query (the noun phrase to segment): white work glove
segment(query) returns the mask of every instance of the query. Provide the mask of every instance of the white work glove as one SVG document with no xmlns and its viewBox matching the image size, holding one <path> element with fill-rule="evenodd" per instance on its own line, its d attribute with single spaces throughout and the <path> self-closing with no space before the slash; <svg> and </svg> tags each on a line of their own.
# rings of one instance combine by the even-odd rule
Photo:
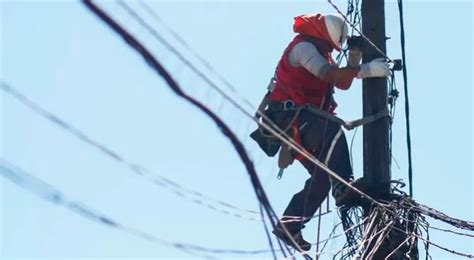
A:
<svg viewBox="0 0 474 260">
<path fill-rule="evenodd" d="M 358 48 L 351 48 L 353 49 L 349 49 L 348 60 L 347 59 L 348 66 L 353 67 L 358 67 L 361 61 L 362 57 L 362 51 Z"/>
<path fill-rule="evenodd" d="M 385 61 L 385 58 L 378 58 L 373 60 L 368 63 L 361 64 L 360 66 L 360 70 L 357 75 L 357 78 L 361 79 L 363 78 L 382 77 L 386 77 L 391 75 L 390 67 L 389 66 L 388 62 Z"/>
</svg>

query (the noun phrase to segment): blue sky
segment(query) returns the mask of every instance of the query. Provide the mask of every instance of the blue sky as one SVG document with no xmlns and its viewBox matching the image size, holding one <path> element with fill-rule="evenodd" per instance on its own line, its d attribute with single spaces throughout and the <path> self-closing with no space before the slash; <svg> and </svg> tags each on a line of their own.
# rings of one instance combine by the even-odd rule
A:
<svg viewBox="0 0 474 260">
<path fill-rule="evenodd" d="M 244 168 L 230 144 L 207 117 L 169 91 L 161 79 L 107 27 L 77 1 L 1 1 L 1 78 L 27 95 L 33 100 L 131 161 L 144 166 L 150 171 L 169 178 L 185 186 L 244 208 L 259 209 Z M 474 220 L 473 144 L 472 18 L 473 4 L 469 1 L 406 1 L 405 17 L 410 90 L 415 199 L 455 217 Z M 1 157 L 62 190 L 70 198 L 81 201 L 128 225 L 167 239 L 219 248 L 256 249 L 266 248 L 267 244 L 261 223 L 225 216 L 185 200 L 145 180 L 31 111 L 2 92 L 1 107 Z M 236 87 L 238 93 L 257 105 L 282 51 L 292 37 L 292 19 L 295 15 L 311 12 L 335 12 L 326 1 L 259 1 L 190 1 L 149 2 L 155 11 Z M 44 257 L 51 258 L 153 257 L 163 259 L 189 256 L 172 249 L 155 245 L 91 222 L 42 200 L 2 179 L 1 184 L 1 256 L 7 259 Z M 145 43 L 166 66 L 187 91 L 212 107 L 232 126 L 251 153 L 264 186 L 277 212 L 282 212 L 293 194 L 301 188 L 307 175 L 302 167 L 295 165 L 285 173 L 283 180 L 276 180 L 276 161 L 264 156 L 247 136 L 255 126 L 232 106 L 221 103 L 222 99 L 141 28 L 112 0 L 100 4 Z M 402 94 L 399 100 L 394 127 L 394 155 L 401 167 L 393 167 L 393 179 L 407 178 L 407 167 Z M 361 117 L 361 82 L 357 81 L 347 92 L 337 92 L 338 114 L 346 120 Z M 388 56 L 400 59 L 398 13 L 395 1 L 388 1 L 386 8 Z M 474 241 L 433 231 L 430 236 L 434 242 L 468 253 L 474 254 Z M 359 130 L 353 149 L 355 175 L 362 176 L 361 135 Z M 338 216 L 334 214 L 323 217 L 323 234 L 327 234 Z M 316 226 L 314 221 L 304 230 L 308 239 L 314 242 Z M 453 259 L 451 255 L 431 248 L 434 259 Z M 138 5 L 133 5 L 148 21 L 154 22 Z M 397 74 L 398 86 L 402 93 L 402 76 Z M 344 11 L 346 1 L 335 1 Z M 331 245 L 331 250 L 338 249 L 339 241 Z M 152 23 L 161 31 L 160 23 Z M 354 132 L 347 132 L 349 140 Z"/>
</svg>

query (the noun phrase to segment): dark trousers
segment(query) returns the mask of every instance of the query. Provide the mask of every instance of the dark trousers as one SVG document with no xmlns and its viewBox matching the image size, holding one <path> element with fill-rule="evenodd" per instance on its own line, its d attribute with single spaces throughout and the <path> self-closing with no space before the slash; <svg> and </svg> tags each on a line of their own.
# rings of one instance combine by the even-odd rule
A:
<svg viewBox="0 0 474 260">
<path fill-rule="evenodd" d="M 348 147 L 346 139 L 340 125 L 318 117 L 306 111 L 302 111 L 299 117 L 300 132 L 302 143 L 305 149 L 310 152 L 324 164 L 328 158 L 327 164 L 329 168 L 348 181 L 353 177 L 352 168 L 350 162 Z M 303 224 L 309 221 L 314 215 L 328 195 L 331 187 L 331 183 L 329 174 L 308 160 L 300 161 L 311 176 L 305 183 L 303 189 L 294 195 L 291 200 L 284 213 L 285 216 L 295 216 L 307 218 L 303 221 L 289 222 L 285 225 L 291 233 L 301 230 L 304 226 Z M 327 157 L 329 151 L 331 151 L 330 158 Z M 334 142 L 336 136 L 339 138 Z"/>
</svg>

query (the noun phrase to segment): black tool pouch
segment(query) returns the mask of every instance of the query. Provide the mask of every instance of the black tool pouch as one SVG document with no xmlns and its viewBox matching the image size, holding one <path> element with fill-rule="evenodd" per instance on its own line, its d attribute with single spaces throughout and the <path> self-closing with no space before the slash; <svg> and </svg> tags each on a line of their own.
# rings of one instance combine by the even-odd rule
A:
<svg viewBox="0 0 474 260">
<path fill-rule="evenodd" d="M 275 156 L 278 152 L 281 146 L 281 141 L 270 133 L 269 131 L 261 127 L 258 128 L 250 134 L 251 138 L 256 141 L 260 148 L 270 157 Z M 270 126 L 272 125 L 268 119 L 270 119 L 274 124 L 280 128 L 280 130 L 272 127 L 276 131 L 278 132 L 284 129 L 288 128 L 288 126 L 291 122 L 294 116 L 295 111 L 277 111 L 269 112 L 268 110 L 263 113 L 267 116 L 262 118 L 263 122 Z M 286 132 L 289 134 L 289 131 Z"/>
</svg>

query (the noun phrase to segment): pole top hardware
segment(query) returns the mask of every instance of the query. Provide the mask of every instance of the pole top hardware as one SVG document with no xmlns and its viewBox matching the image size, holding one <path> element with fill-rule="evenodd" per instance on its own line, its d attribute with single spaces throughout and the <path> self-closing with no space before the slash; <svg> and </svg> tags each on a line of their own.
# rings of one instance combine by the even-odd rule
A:
<svg viewBox="0 0 474 260">
<path fill-rule="evenodd" d="M 401 71 L 403 68 L 403 63 L 402 59 L 396 59 L 394 60 L 393 61 L 393 65 L 392 70 L 397 71 Z"/>
</svg>

